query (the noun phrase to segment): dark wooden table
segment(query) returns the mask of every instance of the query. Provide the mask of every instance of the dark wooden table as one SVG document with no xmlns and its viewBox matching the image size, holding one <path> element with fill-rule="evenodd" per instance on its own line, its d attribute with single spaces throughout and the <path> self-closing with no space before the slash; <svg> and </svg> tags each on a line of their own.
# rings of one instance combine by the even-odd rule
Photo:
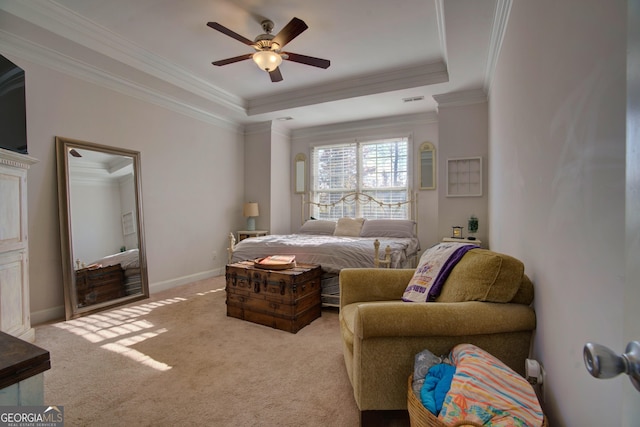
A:
<svg viewBox="0 0 640 427">
<path fill-rule="evenodd" d="M 3 332 L 0 332 L 0 390 L 50 369 L 50 352 L 25 341 L 19 339 Z"/>
</svg>

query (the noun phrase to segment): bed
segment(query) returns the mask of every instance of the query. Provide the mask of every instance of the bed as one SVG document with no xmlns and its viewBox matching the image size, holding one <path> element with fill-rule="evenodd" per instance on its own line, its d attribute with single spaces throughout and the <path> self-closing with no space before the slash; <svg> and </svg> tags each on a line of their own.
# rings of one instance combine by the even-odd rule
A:
<svg viewBox="0 0 640 427">
<path fill-rule="evenodd" d="M 140 263 L 139 249 L 132 249 L 125 251 L 110 255 L 107 256 L 95 261 L 92 265 L 96 265 L 103 268 L 118 265 L 122 268 L 124 277 L 123 282 L 125 296 L 128 295 L 138 294 L 142 292 L 142 287 Z"/>
<path fill-rule="evenodd" d="M 320 265 L 323 271 L 322 286 L 322 300 L 324 306 L 339 306 L 339 293 L 338 276 L 341 269 L 349 268 L 385 267 L 390 268 L 408 268 L 415 267 L 420 246 L 417 236 L 417 223 L 412 219 L 397 219 L 399 210 L 406 209 L 414 218 L 415 199 L 391 203 L 381 202 L 369 195 L 361 193 L 349 193 L 335 202 L 325 203 L 303 200 L 303 218 L 305 214 L 304 204 L 310 205 L 309 212 L 327 212 L 343 204 L 348 204 L 353 208 L 342 212 L 374 213 L 376 217 L 372 219 L 348 217 L 342 217 L 336 220 L 314 219 L 312 214 L 296 233 L 281 235 L 270 235 L 248 238 L 236 243 L 232 232 L 229 236 L 229 263 L 247 260 L 253 260 L 271 255 L 295 255 L 296 262 Z M 378 209 L 363 209 L 367 204 L 373 204 Z"/>
</svg>

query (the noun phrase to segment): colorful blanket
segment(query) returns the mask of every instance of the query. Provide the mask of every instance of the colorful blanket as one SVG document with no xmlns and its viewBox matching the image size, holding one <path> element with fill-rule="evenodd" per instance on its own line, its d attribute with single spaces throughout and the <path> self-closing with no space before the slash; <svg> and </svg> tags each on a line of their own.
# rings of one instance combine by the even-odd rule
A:
<svg viewBox="0 0 640 427">
<path fill-rule="evenodd" d="M 462 421 L 472 421 L 480 425 L 496 427 L 540 427 L 543 422 L 543 413 L 532 386 L 522 377 L 487 352 L 471 344 L 459 344 L 451 352 L 451 358 L 456 367 L 451 387 L 445 398 L 442 409 L 438 418 L 449 426 Z"/>
<path fill-rule="evenodd" d="M 403 295 L 402 300 L 408 302 L 422 302 L 433 301 L 439 296 L 440 292 L 450 273 L 458 262 L 464 255 L 469 250 L 477 247 L 478 245 L 454 242 L 437 244 L 426 251 L 422 256 L 418 266 Z"/>
</svg>

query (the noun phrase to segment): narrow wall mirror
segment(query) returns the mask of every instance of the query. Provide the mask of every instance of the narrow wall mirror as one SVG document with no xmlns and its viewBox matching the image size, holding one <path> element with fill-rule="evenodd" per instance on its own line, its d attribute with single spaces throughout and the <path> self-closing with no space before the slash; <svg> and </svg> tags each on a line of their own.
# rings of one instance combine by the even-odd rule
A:
<svg viewBox="0 0 640 427">
<path fill-rule="evenodd" d="M 295 157 L 294 163 L 295 167 L 295 193 L 304 193 L 306 186 L 306 157 L 303 153 L 298 153 Z"/>
<path fill-rule="evenodd" d="M 65 303 L 65 315 L 68 320 L 148 297 L 149 293 L 144 240 L 141 179 L 140 152 L 60 137 L 56 137 L 58 192 Z"/>
<path fill-rule="evenodd" d="M 432 190 L 436 188 L 435 147 L 431 142 L 425 142 L 420 145 L 419 152 L 419 158 L 420 166 L 419 164 L 420 176 L 420 190 Z"/>
</svg>

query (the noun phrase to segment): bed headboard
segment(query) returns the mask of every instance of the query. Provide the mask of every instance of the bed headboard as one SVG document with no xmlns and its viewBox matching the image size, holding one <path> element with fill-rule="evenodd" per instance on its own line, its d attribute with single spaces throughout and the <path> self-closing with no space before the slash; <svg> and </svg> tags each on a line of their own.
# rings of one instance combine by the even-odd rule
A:
<svg viewBox="0 0 640 427">
<path fill-rule="evenodd" d="M 340 195 L 335 193 L 320 193 L 319 200 L 312 200 L 312 193 L 302 196 L 301 214 L 302 222 L 309 218 L 322 219 L 331 219 L 336 220 L 342 217 L 357 217 L 369 219 L 411 219 L 417 222 L 417 193 L 408 192 L 406 200 L 387 202 L 379 200 L 368 194 L 360 192 L 353 192 Z"/>
</svg>

